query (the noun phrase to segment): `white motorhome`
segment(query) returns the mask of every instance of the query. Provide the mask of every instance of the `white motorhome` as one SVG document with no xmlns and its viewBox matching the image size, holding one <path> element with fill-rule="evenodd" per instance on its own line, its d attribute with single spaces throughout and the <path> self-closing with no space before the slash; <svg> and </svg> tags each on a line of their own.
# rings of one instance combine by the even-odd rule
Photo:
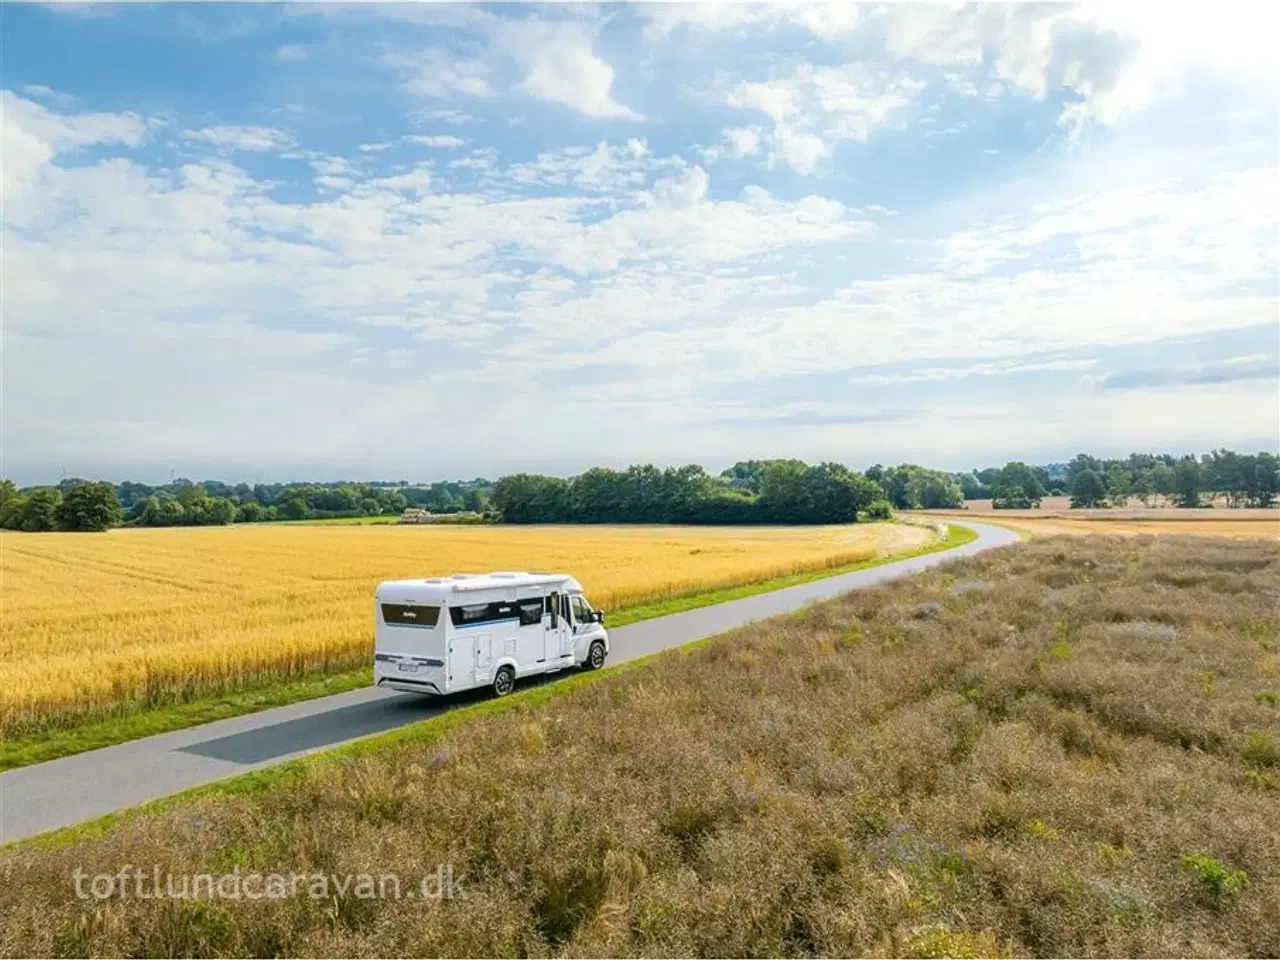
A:
<svg viewBox="0 0 1280 960">
<path fill-rule="evenodd" d="M 509 694 L 518 678 L 559 671 L 574 665 L 599 670 L 610 650 L 603 612 L 592 609 L 578 580 L 563 573 L 496 572 L 485 574 L 457 574 L 450 577 L 395 580 L 381 583 L 375 593 L 374 686 L 438 696 L 489 685 L 497 696 Z"/>
</svg>

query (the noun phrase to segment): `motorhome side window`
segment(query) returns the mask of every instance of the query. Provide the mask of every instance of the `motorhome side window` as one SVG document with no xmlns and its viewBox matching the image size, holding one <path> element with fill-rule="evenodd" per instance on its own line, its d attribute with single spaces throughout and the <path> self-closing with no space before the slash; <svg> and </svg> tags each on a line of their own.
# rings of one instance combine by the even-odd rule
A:
<svg viewBox="0 0 1280 960">
<path fill-rule="evenodd" d="M 520 611 L 515 602 L 494 602 L 454 606 L 450 606 L 450 616 L 454 626 L 465 626 L 478 624 L 521 619 Z"/>
<path fill-rule="evenodd" d="M 571 599 L 573 610 L 574 621 L 577 623 L 585 623 L 591 620 L 591 608 L 584 598 L 580 596 L 574 595 Z"/>
<path fill-rule="evenodd" d="M 518 605 L 520 626 L 540 625 L 542 621 L 543 609 L 543 600 L 540 596 L 520 601 Z"/>
</svg>

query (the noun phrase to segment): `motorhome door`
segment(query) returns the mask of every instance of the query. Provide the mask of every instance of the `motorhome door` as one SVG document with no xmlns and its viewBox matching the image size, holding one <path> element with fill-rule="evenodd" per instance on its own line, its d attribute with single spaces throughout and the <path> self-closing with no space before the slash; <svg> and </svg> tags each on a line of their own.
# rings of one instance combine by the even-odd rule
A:
<svg viewBox="0 0 1280 960">
<path fill-rule="evenodd" d="M 465 631 L 454 634 L 449 640 L 448 653 L 447 686 L 448 690 L 464 689 L 471 686 L 475 664 L 475 652 L 474 637 Z"/>
<path fill-rule="evenodd" d="M 475 657 L 474 680 L 478 683 L 487 683 L 491 678 L 493 658 L 492 645 L 492 635 L 487 634 L 474 637 L 474 653 Z"/>
<path fill-rule="evenodd" d="M 547 657 L 558 658 L 572 652 L 572 625 L 568 615 L 568 597 L 564 594 L 556 592 L 547 596 L 547 608 L 549 612 L 549 621 L 547 625 Z"/>
</svg>

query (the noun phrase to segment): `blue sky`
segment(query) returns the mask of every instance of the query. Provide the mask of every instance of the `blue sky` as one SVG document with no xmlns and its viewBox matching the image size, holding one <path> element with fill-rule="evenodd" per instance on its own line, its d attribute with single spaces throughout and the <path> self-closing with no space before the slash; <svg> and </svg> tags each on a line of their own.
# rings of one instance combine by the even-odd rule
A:
<svg viewBox="0 0 1280 960">
<path fill-rule="evenodd" d="M 3 472 L 27 483 L 70 474 L 158 480 L 177 474 L 255 479 L 477 476 L 527 469 L 569 474 L 594 463 L 699 462 L 714 469 L 743 457 L 795 456 L 865 465 L 910 460 L 959 469 L 1010 459 L 1057 460 L 1078 452 L 1275 447 L 1280 430 L 1280 272 L 1277 261 L 1278 78 L 1270 46 L 1276 16 L 1257 7 L 868 5 L 808 3 L 592 5 L 296 4 L 3 4 Z"/>
</svg>

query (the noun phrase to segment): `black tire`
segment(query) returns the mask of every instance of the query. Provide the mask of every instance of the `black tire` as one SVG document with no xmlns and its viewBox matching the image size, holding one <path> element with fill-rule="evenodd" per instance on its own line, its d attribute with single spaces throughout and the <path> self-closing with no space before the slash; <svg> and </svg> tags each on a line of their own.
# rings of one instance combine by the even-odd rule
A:
<svg viewBox="0 0 1280 960">
<path fill-rule="evenodd" d="M 606 657 L 606 652 L 603 642 L 599 641 L 594 641 L 591 645 L 586 659 L 583 664 L 585 669 L 590 670 L 598 670 L 603 667 Z"/>
<path fill-rule="evenodd" d="M 503 666 L 496 672 L 492 685 L 492 690 L 495 697 L 502 697 L 508 695 L 513 691 L 515 684 L 515 671 L 509 666 Z"/>
</svg>

